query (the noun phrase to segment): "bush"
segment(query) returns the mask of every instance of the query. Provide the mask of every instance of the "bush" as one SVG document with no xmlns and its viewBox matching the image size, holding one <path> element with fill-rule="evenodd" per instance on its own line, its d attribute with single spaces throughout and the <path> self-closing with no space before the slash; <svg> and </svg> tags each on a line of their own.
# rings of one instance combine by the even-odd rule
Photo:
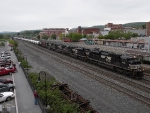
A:
<svg viewBox="0 0 150 113">
<path fill-rule="evenodd" d="M 47 104 L 51 106 L 50 107 L 48 110 L 49 112 L 58 113 L 81 113 L 79 112 L 79 108 L 78 106 L 74 104 L 70 104 L 70 102 L 69 102 L 62 97 L 61 93 L 58 88 L 54 89 L 52 89 L 52 85 L 57 83 L 58 82 L 54 79 L 56 78 L 51 77 L 50 79 L 46 79 L 47 91 Z M 35 89 L 37 89 L 37 91 L 39 95 L 39 96 L 42 100 L 45 105 L 45 88 L 42 87 L 45 87 L 45 78 L 40 82 L 36 81 L 38 80 L 38 76 L 40 76 L 36 73 L 29 73 L 29 77 L 31 81 L 31 82 Z"/>
<path fill-rule="evenodd" d="M 28 60 L 24 57 L 25 56 L 21 54 L 23 53 L 19 50 L 20 49 L 14 48 L 14 51 L 18 59 L 18 61 L 20 61 L 22 66 L 24 67 L 22 68 L 32 68 L 32 66 L 30 66 L 28 62 L 25 60 Z"/>
<path fill-rule="evenodd" d="M 11 44 L 15 47 L 19 46 L 18 45 L 18 43 L 16 41 L 12 40 L 8 40 L 10 44 Z"/>
<path fill-rule="evenodd" d="M 0 46 L 5 46 L 5 43 L 4 42 L 0 42 Z"/>
</svg>

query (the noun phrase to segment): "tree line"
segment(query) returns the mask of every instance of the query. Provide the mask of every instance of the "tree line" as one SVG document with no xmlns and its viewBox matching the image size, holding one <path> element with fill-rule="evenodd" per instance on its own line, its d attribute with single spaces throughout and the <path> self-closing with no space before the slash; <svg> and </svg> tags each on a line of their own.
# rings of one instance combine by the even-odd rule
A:
<svg viewBox="0 0 150 113">
<path fill-rule="evenodd" d="M 102 35 L 101 35 L 96 38 L 103 39 L 125 39 L 126 40 L 131 38 L 132 37 L 136 37 L 139 35 L 137 33 L 127 32 L 127 33 L 122 30 L 119 30 L 115 31 L 109 31 L 109 34 L 104 36 Z M 95 37 L 91 34 L 89 35 L 84 34 L 82 35 L 83 34 L 73 33 L 69 33 L 69 34 L 65 36 L 62 34 L 59 35 L 60 39 L 63 40 L 64 38 L 68 38 L 72 40 L 72 42 L 77 42 L 82 38 L 84 38 L 91 39 Z M 54 34 L 50 35 L 52 36 L 48 36 L 46 35 L 42 36 L 42 39 L 46 39 L 44 40 L 51 39 L 55 39 L 58 37 Z"/>
<path fill-rule="evenodd" d="M 115 31 L 109 31 L 109 34 L 104 36 L 102 36 L 102 35 L 97 38 L 102 39 L 126 39 L 126 40 L 131 38 L 132 37 L 136 37 L 139 35 L 137 33 L 127 32 L 127 33 L 122 30 L 119 30 Z"/>
</svg>

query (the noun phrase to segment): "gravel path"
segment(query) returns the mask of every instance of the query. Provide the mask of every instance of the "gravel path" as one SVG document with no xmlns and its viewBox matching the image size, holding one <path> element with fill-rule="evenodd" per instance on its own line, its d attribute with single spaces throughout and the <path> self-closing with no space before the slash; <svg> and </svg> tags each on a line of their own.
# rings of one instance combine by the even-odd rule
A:
<svg viewBox="0 0 150 113">
<path fill-rule="evenodd" d="M 69 84 L 70 88 L 75 91 L 79 93 L 78 94 L 82 95 L 85 99 L 90 100 L 92 107 L 100 113 L 150 113 L 150 108 L 147 107 L 123 94 L 116 91 L 117 90 L 112 89 L 109 87 L 99 83 L 81 74 L 81 73 L 67 67 L 62 64 L 60 64 L 56 61 L 52 60 L 51 57 L 48 57 L 43 54 L 43 55 L 40 53 L 29 48 L 25 46 L 25 43 L 22 43 L 20 40 L 19 44 L 19 48 L 26 56 L 27 54 L 27 59 L 29 63 L 33 68 L 33 69 L 29 71 L 38 72 L 39 72 L 42 70 L 46 71 L 55 77 L 58 81 L 63 82 Z"/>
</svg>

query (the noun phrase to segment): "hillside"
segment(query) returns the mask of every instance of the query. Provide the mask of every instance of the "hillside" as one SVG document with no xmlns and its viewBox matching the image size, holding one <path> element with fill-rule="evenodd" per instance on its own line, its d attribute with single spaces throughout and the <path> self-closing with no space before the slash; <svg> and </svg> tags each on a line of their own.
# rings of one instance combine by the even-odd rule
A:
<svg viewBox="0 0 150 113">
<path fill-rule="evenodd" d="M 125 27 L 136 27 L 134 28 L 138 27 L 142 27 L 141 26 L 146 24 L 148 22 L 134 22 L 130 23 L 122 24 L 124 28 Z"/>
<path fill-rule="evenodd" d="M 96 26 L 91 26 L 95 28 L 101 28 L 99 29 L 103 30 L 105 26 L 103 25 L 94 25 Z"/>
<path fill-rule="evenodd" d="M 130 22 L 132 23 L 126 23 L 121 25 L 124 27 L 132 27 L 137 28 L 141 27 L 147 23 L 148 22 Z M 91 26 L 95 28 L 100 28 L 102 31 L 104 29 L 105 25 L 98 25 L 94 26 Z M 118 22 L 118 24 L 119 24 L 119 23 Z"/>
<path fill-rule="evenodd" d="M 8 32 L 4 31 L 6 32 L 0 32 L 0 34 L 10 34 L 8 33 L 12 34 L 10 33 L 15 33 L 17 32 L 12 32 L 6 31 Z"/>
</svg>

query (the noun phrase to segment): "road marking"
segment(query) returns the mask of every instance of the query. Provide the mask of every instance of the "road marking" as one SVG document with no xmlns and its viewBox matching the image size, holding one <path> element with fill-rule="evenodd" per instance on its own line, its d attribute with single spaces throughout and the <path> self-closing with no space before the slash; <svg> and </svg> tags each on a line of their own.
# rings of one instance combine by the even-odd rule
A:
<svg viewBox="0 0 150 113">
<path fill-rule="evenodd" d="M 16 108 L 15 106 L 16 110 L 16 113 L 18 113 L 18 108 L 16 95 L 16 90 L 14 88 L 15 98 L 15 102 Z M 14 79 L 14 75 L 12 74 L 13 83 L 15 86 Z"/>
</svg>

